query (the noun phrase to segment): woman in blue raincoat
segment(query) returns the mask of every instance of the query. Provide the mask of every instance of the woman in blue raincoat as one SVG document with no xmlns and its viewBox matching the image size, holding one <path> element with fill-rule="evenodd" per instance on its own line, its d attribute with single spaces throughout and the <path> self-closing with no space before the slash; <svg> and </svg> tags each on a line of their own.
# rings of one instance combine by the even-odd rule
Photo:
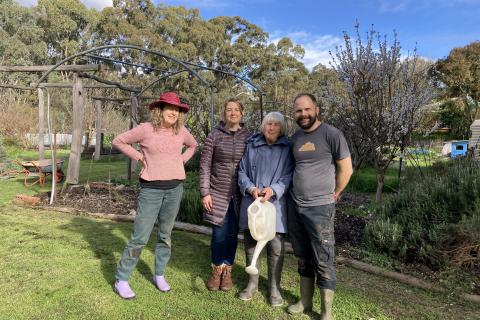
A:
<svg viewBox="0 0 480 320">
<path fill-rule="evenodd" d="M 276 237 L 267 243 L 268 284 L 269 292 L 269 301 L 272 306 L 280 306 L 284 303 L 280 291 L 280 283 L 284 254 L 284 236 L 287 232 L 286 194 L 290 185 L 294 168 L 294 162 L 290 147 L 290 143 L 285 135 L 286 127 L 284 116 L 278 112 L 269 112 L 262 121 L 262 132 L 251 137 L 247 142 L 246 151 L 240 163 L 238 183 L 243 196 L 240 209 L 239 228 L 244 231 L 244 241 L 247 266 L 251 263 L 256 243 L 248 229 L 248 222 L 247 207 L 258 197 L 263 197 L 262 201 L 270 201 L 276 207 Z M 250 300 L 258 288 L 258 281 L 259 275 L 250 275 L 247 287 L 239 295 L 240 300 Z"/>
</svg>

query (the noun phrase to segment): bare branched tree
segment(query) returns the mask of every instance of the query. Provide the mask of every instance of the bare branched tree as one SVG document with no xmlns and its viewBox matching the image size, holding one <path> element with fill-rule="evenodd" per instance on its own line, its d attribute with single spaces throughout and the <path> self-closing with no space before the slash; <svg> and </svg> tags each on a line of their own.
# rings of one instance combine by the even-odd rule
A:
<svg viewBox="0 0 480 320">
<path fill-rule="evenodd" d="M 377 185 L 376 202 L 380 204 L 386 171 L 396 155 L 400 153 L 408 143 L 412 133 L 420 118 L 418 109 L 430 100 L 432 91 L 426 76 L 426 70 L 420 70 L 417 64 L 417 57 L 416 52 L 402 60 L 400 43 L 395 32 L 392 45 L 388 44 L 386 36 L 382 36 L 372 28 L 366 35 L 366 42 L 362 42 L 358 23 L 356 27 L 356 39 L 352 40 L 348 33 L 344 34 L 344 46 L 337 47 L 336 53 L 332 55 L 333 61 L 332 65 L 338 73 L 347 93 L 344 100 L 338 108 L 339 117 L 345 125 L 346 135 L 354 137 L 360 157 L 372 156 L 374 166 L 377 171 Z"/>
</svg>

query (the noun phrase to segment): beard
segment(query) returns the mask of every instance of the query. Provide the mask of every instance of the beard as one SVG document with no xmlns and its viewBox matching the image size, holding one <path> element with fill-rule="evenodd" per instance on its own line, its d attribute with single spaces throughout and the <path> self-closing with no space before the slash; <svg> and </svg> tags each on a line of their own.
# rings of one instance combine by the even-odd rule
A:
<svg viewBox="0 0 480 320">
<path fill-rule="evenodd" d="M 315 116 L 307 115 L 308 116 L 303 116 L 296 119 L 296 122 L 301 129 L 307 130 L 311 128 L 314 124 L 317 117 L 315 114 Z M 301 122 L 305 119 L 308 119 L 308 122 L 304 123 Z"/>
</svg>

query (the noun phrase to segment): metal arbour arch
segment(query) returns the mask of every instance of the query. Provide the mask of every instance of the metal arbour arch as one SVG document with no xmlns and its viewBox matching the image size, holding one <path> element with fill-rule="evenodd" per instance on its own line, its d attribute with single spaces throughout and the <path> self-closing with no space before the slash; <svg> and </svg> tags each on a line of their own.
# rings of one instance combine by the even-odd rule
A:
<svg viewBox="0 0 480 320">
<path fill-rule="evenodd" d="M 131 65 L 146 69 L 158 71 L 163 71 L 153 67 L 131 63 L 90 54 L 91 53 L 101 51 L 107 49 L 129 49 L 136 50 L 155 55 L 172 61 L 184 68 L 184 69 L 171 72 L 164 75 L 146 86 L 136 95 L 138 97 L 148 89 L 158 82 L 171 76 L 173 76 L 182 72 L 188 72 L 198 78 L 209 89 L 211 100 L 210 113 L 211 127 L 212 129 L 215 123 L 214 112 L 214 98 L 213 87 L 210 83 L 200 76 L 195 69 L 202 70 L 207 70 L 222 73 L 234 77 L 243 81 L 248 84 L 260 93 L 260 108 L 261 118 L 263 118 L 263 97 L 265 94 L 262 90 L 247 79 L 238 75 L 222 70 L 207 67 L 187 62 L 157 51 L 132 45 L 106 45 L 86 50 L 70 56 L 64 59 L 45 72 L 35 84 L 34 87 L 38 88 L 40 84 L 45 80 L 47 76 L 61 65 L 78 57 L 87 56 L 91 58 L 102 60 L 106 60 L 128 65 Z"/>
<path fill-rule="evenodd" d="M 201 65 L 196 64 L 189 62 L 182 61 L 184 64 L 192 66 L 196 70 L 206 70 L 218 73 L 222 73 L 236 78 L 246 83 L 260 93 L 260 115 L 263 119 L 263 98 L 266 94 L 256 85 L 246 78 L 238 75 L 234 73 L 228 72 L 221 69 L 212 68 Z M 119 63 L 142 68 L 144 69 L 162 72 L 166 71 L 154 67 L 145 65 L 132 63 L 114 59 L 96 55 L 92 55 L 88 54 L 87 56 L 94 59 L 108 61 L 115 63 Z M 187 68 L 174 71 L 168 72 L 160 77 L 156 80 L 145 86 L 141 91 L 136 94 L 137 97 L 139 97 L 147 90 L 160 81 L 184 72 L 190 72 Z"/>
</svg>

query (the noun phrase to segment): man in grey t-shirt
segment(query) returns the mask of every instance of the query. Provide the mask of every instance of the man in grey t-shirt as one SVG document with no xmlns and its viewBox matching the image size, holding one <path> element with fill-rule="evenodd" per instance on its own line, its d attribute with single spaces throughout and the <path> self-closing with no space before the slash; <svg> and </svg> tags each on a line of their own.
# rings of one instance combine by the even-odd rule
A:
<svg viewBox="0 0 480 320">
<path fill-rule="evenodd" d="M 311 310 L 315 276 L 321 295 L 321 320 L 333 319 L 332 308 L 334 292 L 336 285 L 336 274 L 334 264 L 334 226 L 335 204 L 340 194 L 346 186 L 352 173 L 352 166 L 350 154 L 346 141 L 341 131 L 332 126 L 322 122 L 318 119 L 319 107 L 314 96 L 307 93 L 300 93 L 294 100 L 294 115 L 297 123 L 301 128 L 292 136 L 293 152 L 295 160 L 295 169 L 293 177 L 293 186 L 290 192 L 291 200 L 288 207 L 288 229 L 294 252 L 298 259 L 298 271 L 301 277 L 300 282 L 300 299 L 296 304 L 289 306 L 288 311 L 293 314 Z"/>
</svg>

